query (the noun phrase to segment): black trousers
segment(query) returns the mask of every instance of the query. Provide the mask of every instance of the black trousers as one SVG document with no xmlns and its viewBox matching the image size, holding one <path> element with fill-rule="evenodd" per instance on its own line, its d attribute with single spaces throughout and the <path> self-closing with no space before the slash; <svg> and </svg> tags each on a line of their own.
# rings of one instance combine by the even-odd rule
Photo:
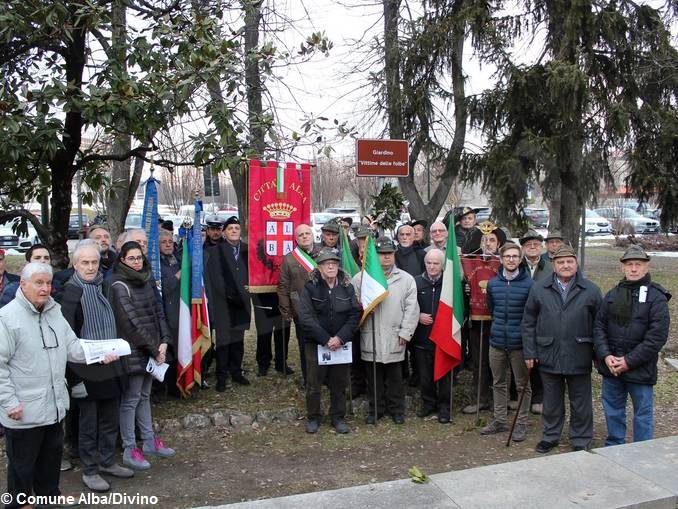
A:
<svg viewBox="0 0 678 509">
<path fill-rule="evenodd" d="M 404 413 L 404 391 L 402 375 L 402 362 L 386 363 L 388 364 L 376 362 L 376 386 L 377 412 L 379 416 L 384 415 L 387 411 L 392 415 Z M 367 389 L 370 415 L 375 413 L 374 402 L 374 389 L 375 379 L 373 363 L 366 360 L 365 367 L 367 378 Z"/>
<path fill-rule="evenodd" d="M 339 419 L 343 419 L 346 411 L 346 396 L 345 392 L 349 374 L 348 364 L 326 365 L 319 365 L 317 359 L 317 344 L 306 343 L 305 350 L 307 372 L 306 393 L 307 416 L 309 420 L 320 420 L 322 415 L 321 408 L 321 391 L 323 382 L 327 382 L 330 393 L 330 401 L 329 416 L 332 423 Z"/>
<path fill-rule="evenodd" d="M 569 432 L 571 445 L 586 447 L 590 444 L 593 434 L 592 386 L 590 374 L 574 375 L 562 375 L 547 373 L 542 370 L 541 374 L 543 385 L 543 411 L 542 416 L 543 428 L 543 440 L 551 442 L 559 442 L 565 420 L 565 389 L 566 385 L 570 406 L 570 427 Z"/>
<path fill-rule="evenodd" d="M 242 363 L 244 355 L 244 331 L 233 331 L 232 334 L 238 334 L 241 340 L 225 345 L 217 346 L 215 350 L 216 364 L 216 374 L 217 380 L 225 380 L 228 375 L 235 376 L 242 374 Z"/>
<path fill-rule="evenodd" d="M 273 358 L 273 352 L 271 346 L 271 339 L 273 338 L 275 357 L 275 369 L 282 372 L 287 364 L 287 356 L 289 348 L 290 330 L 290 323 L 282 319 L 279 310 L 279 301 L 276 293 L 265 293 L 263 294 L 252 294 L 252 299 L 257 337 L 256 357 L 257 365 L 261 368 L 268 369 Z"/>
<path fill-rule="evenodd" d="M 450 413 L 450 395 L 451 387 L 450 382 L 451 372 L 445 375 L 442 379 L 437 382 L 433 382 L 434 366 L 434 359 L 435 351 L 415 347 L 413 348 L 417 360 L 420 378 L 420 388 L 423 407 L 436 410 L 440 413 Z"/>
<path fill-rule="evenodd" d="M 531 371 L 530 378 L 530 384 L 532 389 L 532 393 L 531 404 L 541 404 L 543 401 L 543 393 L 544 393 L 542 380 L 540 374 L 538 366 L 534 366 Z"/>
<path fill-rule="evenodd" d="M 60 494 L 59 486 L 60 468 L 63 450 L 63 428 L 61 423 L 56 423 L 49 425 L 26 429 L 5 428 L 6 452 L 8 460 L 7 477 L 7 492 L 12 495 L 12 502 L 4 506 L 7 508 L 21 507 L 16 502 L 18 493 L 51 496 L 56 496 Z"/>
<path fill-rule="evenodd" d="M 98 475 L 100 465 L 108 467 L 114 463 L 119 425 L 119 397 L 89 401 L 80 399 L 79 405 L 80 409 L 79 420 L 79 453 L 84 475 Z"/>
<path fill-rule="evenodd" d="M 305 352 L 305 342 L 298 318 L 294 318 L 295 331 L 297 339 L 298 346 L 300 358 L 300 364 L 304 382 L 305 384 L 307 380 L 307 370 Z"/>
<path fill-rule="evenodd" d="M 469 343 L 473 365 L 473 386 L 474 390 L 473 397 L 473 403 L 475 404 L 475 394 L 480 378 L 480 405 L 490 405 L 491 399 L 492 374 L 489 364 L 489 338 L 491 325 L 491 321 L 484 322 L 473 320 L 471 330 L 470 328 Z M 482 359 L 480 366 L 478 360 L 480 356 L 481 344 L 482 340 Z M 481 340 L 481 327 L 482 329 L 482 338 Z"/>
</svg>

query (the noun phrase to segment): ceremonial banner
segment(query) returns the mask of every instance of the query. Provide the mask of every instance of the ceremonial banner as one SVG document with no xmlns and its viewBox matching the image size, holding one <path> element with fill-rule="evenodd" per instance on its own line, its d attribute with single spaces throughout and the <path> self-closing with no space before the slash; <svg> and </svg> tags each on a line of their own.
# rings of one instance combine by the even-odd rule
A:
<svg viewBox="0 0 678 509">
<path fill-rule="evenodd" d="M 470 287 L 470 317 L 472 320 L 485 321 L 491 320 L 491 315 L 487 303 L 486 294 L 488 281 L 496 276 L 500 264 L 499 257 L 492 255 L 464 255 L 461 261 L 465 277 Z"/>
<path fill-rule="evenodd" d="M 266 161 L 250 160 L 249 171 L 249 208 L 248 212 L 249 276 L 249 291 L 253 293 L 276 292 L 279 275 L 279 269 L 284 256 L 295 249 L 294 229 L 300 224 L 310 224 L 311 200 L 311 166 L 307 163 L 280 163 L 276 161 Z"/>
<path fill-rule="evenodd" d="M 453 220 L 451 215 L 448 228 L 449 234 L 446 247 L 446 255 L 440 301 L 429 338 L 436 344 L 434 358 L 434 371 L 433 376 L 434 382 L 439 380 L 458 365 L 462 361 L 461 348 L 461 329 L 463 322 L 464 311 L 463 306 L 463 294 L 461 278 L 461 267 L 456 242 Z"/>
<path fill-rule="evenodd" d="M 145 184 L 145 193 L 142 217 L 142 227 L 145 231 L 148 239 L 147 252 L 147 257 L 150 264 L 155 282 L 159 289 L 161 284 L 161 271 L 160 262 L 158 212 L 158 193 L 156 183 L 160 183 L 151 175 Z"/>
</svg>

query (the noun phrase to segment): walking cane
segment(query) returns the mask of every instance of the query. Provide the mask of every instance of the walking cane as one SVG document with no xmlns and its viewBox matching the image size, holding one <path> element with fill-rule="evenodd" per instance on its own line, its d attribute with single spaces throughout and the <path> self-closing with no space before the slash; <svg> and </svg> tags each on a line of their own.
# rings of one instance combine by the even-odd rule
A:
<svg viewBox="0 0 678 509">
<path fill-rule="evenodd" d="M 374 315 L 372 312 L 371 316 L 372 328 L 372 341 L 373 353 L 372 357 L 373 371 L 373 388 L 374 410 L 374 425 L 377 426 L 378 417 L 377 394 L 376 366 L 376 337 L 374 321 Z"/>
<path fill-rule="evenodd" d="M 480 398 L 482 379 L 482 366 L 484 335 L 484 322 L 482 319 L 480 322 L 480 333 L 479 348 L 478 371 L 477 393 L 476 402 L 476 425 L 480 424 L 479 423 L 480 402 Z"/>
<path fill-rule="evenodd" d="M 525 382 L 522 388 L 518 404 L 518 408 L 514 417 L 510 430 L 506 445 L 506 447 L 510 447 L 511 441 L 520 411 L 524 398 L 527 386 L 530 382 L 530 377 L 532 368 L 528 368 L 528 371 L 526 377 Z"/>
</svg>

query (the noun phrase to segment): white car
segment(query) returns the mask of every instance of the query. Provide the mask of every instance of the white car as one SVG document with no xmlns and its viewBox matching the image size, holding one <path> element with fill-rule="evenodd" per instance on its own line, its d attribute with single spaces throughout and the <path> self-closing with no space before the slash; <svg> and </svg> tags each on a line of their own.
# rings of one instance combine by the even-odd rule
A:
<svg viewBox="0 0 678 509">
<path fill-rule="evenodd" d="M 586 209 L 585 230 L 586 235 L 608 235 L 612 233 L 611 225 L 609 221 L 594 211 Z"/>
<path fill-rule="evenodd" d="M 322 212 L 317 213 L 311 213 L 311 226 L 313 230 L 314 240 L 316 243 L 320 242 L 321 229 L 324 224 L 329 221 L 335 218 L 337 216 L 332 213 Z"/>
<path fill-rule="evenodd" d="M 595 212 L 608 219 L 611 223 L 613 231 L 618 234 L 646 234 L 659 233 L 659 229 L 660 225 L 658 221 L 642 216 L 633 209 L 621 207 L 606 207 L 595 209 Z"/>
<path fill-rule="evenodd" d="M 19 235 L 13 230 L 13 226 L 20 222 L 20 218 L 15 218 L 15 219 L 0 225 L 0 248 L 7 250 L 8 249 L 14 249 L 18 251 L 25 252 L 34 244 L 39 243 L 39 239 L 36 231 L 29 223 L 28 228 L 28 235 Z"/>
</svg>

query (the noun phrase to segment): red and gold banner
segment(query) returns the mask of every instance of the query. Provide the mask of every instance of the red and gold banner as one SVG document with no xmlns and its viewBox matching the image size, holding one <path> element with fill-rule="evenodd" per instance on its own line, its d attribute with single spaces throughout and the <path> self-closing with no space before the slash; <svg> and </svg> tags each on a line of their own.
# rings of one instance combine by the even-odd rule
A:
<svg viewBox="0 0 678 509">
<path fill-rule="evenodd" d="M 286 163 L 271 161 L 250 160 L 249 173 L 249 199 L 248 222 L 249 246 L 249 291 L 255 293 L 276 292 L 280 267 L 283 257 L 295 248 L 294 229 L 300 224 L 310 224 L 311 202 L 311 166 L 307 163 Z"/>
<path fill-rule="evenodd" d="M 469 313 L 471 320 L 487 321 L 492 319 L 487 303 L 487 298 L 486 294 L 488 281 L 497 275 L 497 271 L 500 266 L 500 262 L 497 256 L 471 255 L 466 255 L 461 257 L 461 262 L 464 272 L 464 276 L 470 287 L 470 308 Z"/>
</svg>

